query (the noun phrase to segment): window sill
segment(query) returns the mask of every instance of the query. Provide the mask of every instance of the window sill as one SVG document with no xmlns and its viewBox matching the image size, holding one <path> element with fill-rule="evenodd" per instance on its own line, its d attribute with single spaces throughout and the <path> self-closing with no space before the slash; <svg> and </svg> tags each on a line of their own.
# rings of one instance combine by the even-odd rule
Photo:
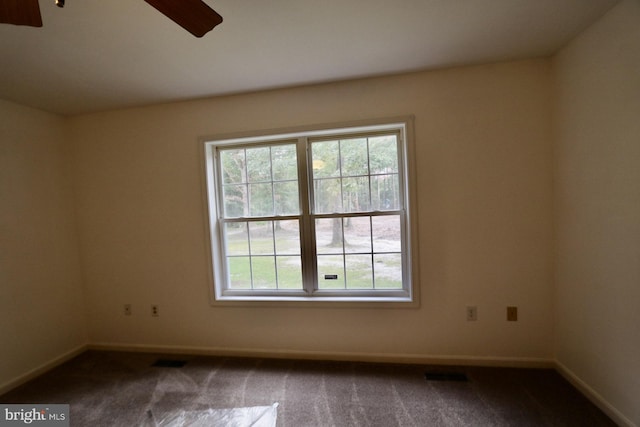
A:
<svg viewBox="0 0 640 427">
<path fill-rule="evenodd" d="M 211 300 L 211 305 L 215 307 L 293 307 L 307 308 L 309 307 L 326 308 L 419 308 L 419 303 L 414 296 L 413 300 L 410 296 L 336 296 L 334 292 L 325 294 L 319 293 L 313 296 L 275 295 L 241 295 L 237 294 L 231 295 L 217 296 Z"/>
</svg>

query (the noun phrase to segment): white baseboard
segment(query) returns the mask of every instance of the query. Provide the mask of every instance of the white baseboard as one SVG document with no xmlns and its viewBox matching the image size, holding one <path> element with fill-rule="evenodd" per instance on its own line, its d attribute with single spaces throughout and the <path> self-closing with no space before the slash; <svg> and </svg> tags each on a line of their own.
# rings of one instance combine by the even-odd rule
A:
<svg viewBox="0 0 640 427">
<path fill-rule="evenodd" d="M 555 365 L 553 359 L 531 358 L 517 358 L 482 356 L 462 356 L 407 354 L 379 353 L 335 352 L 260 349 L 175 346 L 130 344 L 108 343 L 94 343 L 89 346 L 90 349 L 102 350 L 141 352 L 173 354 L 220 356 L 239 357 L 256 357 L 290 359 L 325 360 L 365 362 L 416 364 L 451 365 L 474 366 L 534 368 L 554 369 Z"/>
<path fill-rule="evenodd" d="M 50 370 L 75 357 L 88 349 L 88 344 L 83 344 L 35 368 L 0 385 L 0 395 L 5 393 L 41 375 Z"/>
<path fill-rule="evenodd" d="M 555 366 L 556 370 L 586 397 L 612 419 L 617 425 L 628 427 L 639 427 L 634 422 L 629 419 L 580 378 L 573 372 L 560 362 L 556 361 Z"/>
</svg>

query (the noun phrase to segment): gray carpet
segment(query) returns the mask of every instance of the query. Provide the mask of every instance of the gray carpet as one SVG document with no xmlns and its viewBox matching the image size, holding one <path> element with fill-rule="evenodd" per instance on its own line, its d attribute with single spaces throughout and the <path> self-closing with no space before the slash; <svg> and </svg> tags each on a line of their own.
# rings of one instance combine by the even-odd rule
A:
<svg viewBox="0 0 640 427">
<path fill-rule="evenodd" d="M 613 422 L 553 370 L 464 367 L 435 367 L 415 365 L 372 364 L 364 363 L 165 355 L 136 353 L 89 351 L 36 379 L 1 396 L 0 403 L 70 403 L 72 426 L 148 426 L 151 420 L 167 419 L 182 411 L 197 411 L 270 406 L 277 402 L 277 426 L 614 426 Z M 151 367 L 158 358 L 179 359 L 188 362 L 182 367 Z M 433 380 L 425 380 L 425 372 L 436 374 Z M 459 377 L 450 373 L 466 375 L 468 382 Z"/>
</svg>

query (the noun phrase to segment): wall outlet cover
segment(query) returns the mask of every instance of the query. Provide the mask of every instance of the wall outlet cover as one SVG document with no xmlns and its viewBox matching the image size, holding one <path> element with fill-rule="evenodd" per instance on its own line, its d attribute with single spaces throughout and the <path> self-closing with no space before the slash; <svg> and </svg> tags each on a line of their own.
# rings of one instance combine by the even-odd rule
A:
<svg viewBox="0 0 640 427">
<path fill-rule="evenodd" d="M 466 317 L 467 321 L 477 321 L 477 306 L 467 306 L 466 309 Z"/>
</svg>

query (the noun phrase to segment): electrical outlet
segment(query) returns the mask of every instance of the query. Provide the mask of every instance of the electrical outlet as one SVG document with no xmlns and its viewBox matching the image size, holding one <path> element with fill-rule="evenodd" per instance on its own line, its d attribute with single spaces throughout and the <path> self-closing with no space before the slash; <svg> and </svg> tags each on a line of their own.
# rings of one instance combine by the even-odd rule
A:
<svg viewBox="0 0 640 427">
<path fill-rule="evenodd" d="M 515 306 L 508 306 L 507 309 L 507 321 L 517 321 L 518 319 L 518 308 Z"/>
<path fill-rule="evenodd" d="M 131 304 L 125 304 L 124 307 L 124 315 L 129 316 L 133 315 L 132 314 L 132 308 Z"/>
<path fill-rule="evenodd" d="M 151 306 L 151 316 L 154 317 L 159 317 L 159 309 L 158 305 L 154 305 L 156 304 L 152 305 Z"/>
<path fill-rule="evenodd" d="M 467 306 L 466 309 L 466 317 L 467 321 L 477 321 L 477 307 L 475 306 Z"/>
</svg>

